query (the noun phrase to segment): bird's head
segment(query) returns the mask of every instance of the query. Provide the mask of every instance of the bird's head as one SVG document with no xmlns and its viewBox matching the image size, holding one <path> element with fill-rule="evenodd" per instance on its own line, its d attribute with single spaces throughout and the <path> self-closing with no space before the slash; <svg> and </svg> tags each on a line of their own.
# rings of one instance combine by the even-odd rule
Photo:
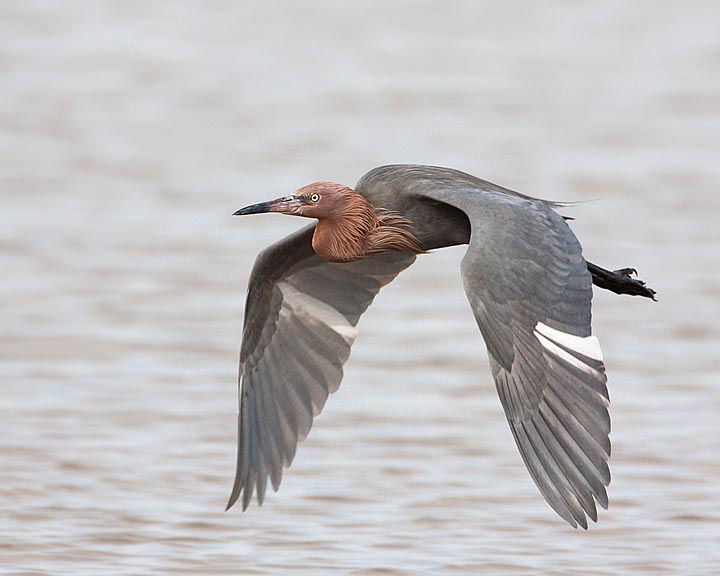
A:
<svg viewBox="0 0 720 576">
<path fill-rule="evenodd" d="M 353 190 L 340 184 L 328 182 L 317 182 L 304 186 L 291 194 L 274 200 L 251 205 L 236 211 L 233 215 L 242 215 L 272 212 L 276 212 L 291 215 L 322 219 L 329 219 L 337 215 L 342 214 L 347 206 L 359 202 L 366 203 L 365 199 Z"/>
</svg>

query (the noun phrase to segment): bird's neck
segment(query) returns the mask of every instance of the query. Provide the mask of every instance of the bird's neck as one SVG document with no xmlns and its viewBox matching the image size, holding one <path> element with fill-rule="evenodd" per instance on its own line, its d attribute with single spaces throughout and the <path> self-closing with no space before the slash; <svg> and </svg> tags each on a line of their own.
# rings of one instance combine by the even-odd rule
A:
<svg viewBox="0 0 720 576">
<path fill-rule="evenodd" d="M 313 236 L 312 245 L 315 252 L 327 262 L 349 262 L 361 259 L 374 254 L 392 251 L 423 253 L 421 245 L 412 232 L 412 222 L 393 213 L 375 209 L 365 198 L 358 194 L 356 201 L 346 206 L 331 217 L 319 219 Z"/>
</svg>

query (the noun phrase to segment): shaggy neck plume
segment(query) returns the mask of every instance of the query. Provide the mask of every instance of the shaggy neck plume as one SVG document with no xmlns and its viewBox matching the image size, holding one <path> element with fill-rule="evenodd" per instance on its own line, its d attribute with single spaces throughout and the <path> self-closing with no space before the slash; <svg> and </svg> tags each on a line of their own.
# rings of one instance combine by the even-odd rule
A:
<svg viewBox="0 0 720 576">
<path fill-rule="evenodd" d="M 341 190 L 342 200 L 329 216 L 319 218 L 313 237 L 312 243 L 314 251 L 325 260 L 331 262 L 349 262 L 361 259 L 374 254 L 393 251 L 420 253 L 424 252 L 419 242 L 412 232 L 412 222 L 391 212 L 375 208 L 361 195 L 349 188 Z"/>
</svg>

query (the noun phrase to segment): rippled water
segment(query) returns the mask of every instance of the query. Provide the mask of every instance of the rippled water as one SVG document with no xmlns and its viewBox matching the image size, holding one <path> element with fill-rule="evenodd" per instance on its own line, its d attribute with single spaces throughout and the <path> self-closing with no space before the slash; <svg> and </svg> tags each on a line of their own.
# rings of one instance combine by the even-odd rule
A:
<svg viewBox="0 0 720 576">
<path fill-rule="evenodd" d="M 716 377 L 720 368 L 720 196 L 720 11 L 716 2 L 575 4 L 559 1 L 531 4 L 402 2 L 186 3 L 8 1 L 0 4 L 0 265 L 2 270 L 0 340 L 0 574 L 720 574 L 720 389 Z M 240 206 L 282 194 L 315 179 L 354 183 L 366 170 L 391 161 L 451 165 L 530 194 L 564 200 L 603 199 L 569 209 L 588 258 L 606 267 L 636 266 L 661 296 L 658 303 L 597 293 L 593 327 L 604 346 L 613 406 L 611 506 L 587 532 L 569 529 L 544 503 L 523 466 L 496 399 L 484 349 L 458 278 L 463 248 L 427 255 L 380 295 L 365 318 L 340 391 L 332 397 L 276 493 L 260 508 L 223 513 L 234 470 L 237 354 L 246 281 L 256 252 L 302 223 L 277 216 L 235 219 L 229 215 Z"/>
</svg>

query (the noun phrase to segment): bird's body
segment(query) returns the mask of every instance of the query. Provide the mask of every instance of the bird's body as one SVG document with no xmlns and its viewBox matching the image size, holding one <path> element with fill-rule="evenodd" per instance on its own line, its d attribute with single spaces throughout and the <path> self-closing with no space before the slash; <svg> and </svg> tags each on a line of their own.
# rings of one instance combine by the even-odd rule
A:
<svg viewBox="0 0 720 576">
<path fill-rule="evenodd" d="M 489 352 L 492 373 L 514 437 L 530 473 L 549 504 L 571 525 L 587 526 L 586 516 L 597 520 L 596 502 L 607 508 L 606 487 L 609 483 L 610 425 L 605 370 L 598 341 L 590 332 L 592 282 L 617 292 L 652 297 L 654 292 L 629 276 L 629 269 L 611 272 L 584 261 L 577 239 L 551 202 L 531 198 L 452 169 L 410 165 L 378 167 L 362 177 L 355 189 L 327 182 L 308 185 L 292 195 L 241 209 L 236 215 L 273 211 L 319 219 L 317 225 L 302 229 L 259 254 L 249 285 L 241 351 L 238 464 L 235 484 L 228 507 L 242 494 L 245 509 L 255 489 L 262 504 L 268 475 L 277 490 L 283 468 L 291 465 L 297 442 L 305 437 L 328 396 L 338 388 L 360 316 L 380 289 L 414 261 L 417 254 L 452 245 L 470 244 L 462 263 L 463 285 Z"/>
</svg>

